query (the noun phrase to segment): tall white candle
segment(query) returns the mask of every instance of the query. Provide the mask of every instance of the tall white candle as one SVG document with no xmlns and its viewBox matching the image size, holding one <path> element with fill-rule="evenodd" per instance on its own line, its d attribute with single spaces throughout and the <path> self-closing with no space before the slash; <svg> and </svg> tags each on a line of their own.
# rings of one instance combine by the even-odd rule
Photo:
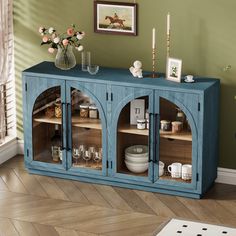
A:
<svg viewBox="0 0 236 236">
<path fill-rule="evenodd" d="M 167 34 L 170 34 L 170 13 L 168 13 L 167 16 Z"/>
<path fill-rule="evenodd" d="M 155 28 L 153 28 L 152 33 L 152 48 L 155 49 L 156 44 L 155 40 L 156 42 L 156 32 Z"/>
</svg>

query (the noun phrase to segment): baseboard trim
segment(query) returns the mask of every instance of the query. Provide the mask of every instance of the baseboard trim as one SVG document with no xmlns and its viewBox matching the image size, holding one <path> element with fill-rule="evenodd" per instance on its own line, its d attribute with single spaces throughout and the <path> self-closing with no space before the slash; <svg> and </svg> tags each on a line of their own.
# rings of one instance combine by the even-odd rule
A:
<svg viewBox="0 0 236 236">
<path fill-rule="evenodd" d="M 24 141 L 15 139 L 3 146 L 0 155 L 0 164 L 1 164 L 6 161 L 18 154 L 23 155 L 24 153 Z M 236 169 L 230 169 L 219 167 L 217 172 L 218 176 L 216 180 L 217 183 L 222 183 L 227 184 L 236 185 Z"/>
<path fill-rule="evenodd" d="M 0 164 L 4 163 L 5 162 L 18 154 L 18 142 L 17 138 L 15 138 L 10 141 L 6 143 L 1 146 L 0 157 Z"/>
<path fill-rule="evenodd" d="M 223 183 L 227 184 L 236 185 L 236 169 L 231 169 L 223 168 L 219 167 L 218 170 L 217 174 L 218 174 L 216 181 L 218 183 Z"/>
</svg>

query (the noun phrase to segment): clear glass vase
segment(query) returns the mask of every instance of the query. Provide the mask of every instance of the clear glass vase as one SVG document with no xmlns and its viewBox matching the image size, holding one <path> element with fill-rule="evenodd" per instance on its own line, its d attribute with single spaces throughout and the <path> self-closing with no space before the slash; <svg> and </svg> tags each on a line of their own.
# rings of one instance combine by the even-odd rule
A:
<svg viewBox="0 0 236 236">
<path fill-rule="evenodd" d="M 72 68 L 76 65 L 76 59 L 75 57 L 72 49 L 73 49 L 71 45 L 68 45 L 64 47 L 58 47 L 57 56 L 56 54 L 55 62 L 55 66 L 63 70 L 68 70 Z"/>
</svg>

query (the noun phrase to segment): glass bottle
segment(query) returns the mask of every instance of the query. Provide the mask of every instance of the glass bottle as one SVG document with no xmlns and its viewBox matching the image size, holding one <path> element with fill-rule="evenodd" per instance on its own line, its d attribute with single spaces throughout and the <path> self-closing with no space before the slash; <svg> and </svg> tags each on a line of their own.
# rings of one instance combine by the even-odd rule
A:
<svg viewBox="0 0 236 236">
<path fill-rule="evenodd" d="M 51 139 L 51 145 L 52 157 L 53 161 L 58 162 L 60 159 L 61 143 L 61 137 L 59 129 L 59 125 L 57 123 L 55 126 L 55 130 L 54 134 Z"/>
</svg>

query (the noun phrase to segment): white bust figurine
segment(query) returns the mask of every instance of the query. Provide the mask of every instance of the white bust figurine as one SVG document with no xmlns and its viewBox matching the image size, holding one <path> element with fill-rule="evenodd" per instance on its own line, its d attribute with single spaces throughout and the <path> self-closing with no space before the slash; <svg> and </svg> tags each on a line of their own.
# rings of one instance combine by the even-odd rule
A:
<svg viewBox="0 0 236 236">
<path fill-rule="evenodd" d="M 129 68 L 130 71 L 134 77 L 143 78 L 142 71 L 142 63 L 139 61 L 135 61 L 132 67 Z"/>
</svg>

